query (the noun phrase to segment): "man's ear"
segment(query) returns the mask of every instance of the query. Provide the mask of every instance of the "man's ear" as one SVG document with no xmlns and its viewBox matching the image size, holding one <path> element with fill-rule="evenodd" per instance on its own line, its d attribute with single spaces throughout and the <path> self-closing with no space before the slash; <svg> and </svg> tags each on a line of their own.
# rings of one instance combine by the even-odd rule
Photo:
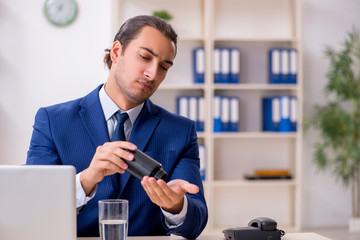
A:
<svg viewBox="0 0 360 240">
<path fill-rule="evenodd" d="M 121 44 L 118 40 L 114 42 L 110 52 L 110 56 L 113 63 L 117 63 L 118 60 L 120 55 L 121 55 L 122 51 L 122 46 Z"/>
</svg>

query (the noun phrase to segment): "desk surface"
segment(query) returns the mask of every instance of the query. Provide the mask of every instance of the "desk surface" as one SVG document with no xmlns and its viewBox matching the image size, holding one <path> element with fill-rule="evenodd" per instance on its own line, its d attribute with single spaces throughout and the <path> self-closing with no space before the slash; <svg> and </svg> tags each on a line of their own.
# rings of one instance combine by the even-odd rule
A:
<svg viewBox="0 0 360 240">
<path fill-rule="evenodd" d="M 314 233 L 286 233 L 284 237 L 281 238 L 281 240 L 332 240 L 330 239 Z M 184 238 L 177 236 L 154 236 L 152 237 L 129 237 L 126 239 L 131 240 L 184 240 Z M 199 240 L 223 240 L 225 239 L 223 235 L 215 234 L 204 234 L 197 238 Z M 78 240 L 99 240 L 99 238 L 78 238 Z"/>
</svg>

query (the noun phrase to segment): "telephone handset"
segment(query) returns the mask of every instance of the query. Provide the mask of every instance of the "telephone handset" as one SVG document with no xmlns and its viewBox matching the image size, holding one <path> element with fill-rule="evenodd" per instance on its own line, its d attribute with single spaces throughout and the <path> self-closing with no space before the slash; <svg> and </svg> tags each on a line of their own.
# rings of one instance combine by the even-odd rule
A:
<svg viewBox="0 0 360 240">
<path fill-rule="evenodd" d="M 285 233 L 284 231 L 277 229 L 277 222 L 270 218 L 265 217 L 261 217 L 252 220 L 248 223 L 248 227 L 242 227 L 225 229 L 223 232 L 226 240 L 245 240 L 258 239 L 275 240 L 279 240 Z"/>
<path fill-rule="evenodd" d="M 260 217 L 262 218 L 257 218 L 250 221 L 248 225 L 249 227 L 253 227 L 260 228 L 260 230 L 265 231 L 272 231 L 276 230 L 277 226 L 277 222 L 275 220 L 265 217 Z"/>
</svg>

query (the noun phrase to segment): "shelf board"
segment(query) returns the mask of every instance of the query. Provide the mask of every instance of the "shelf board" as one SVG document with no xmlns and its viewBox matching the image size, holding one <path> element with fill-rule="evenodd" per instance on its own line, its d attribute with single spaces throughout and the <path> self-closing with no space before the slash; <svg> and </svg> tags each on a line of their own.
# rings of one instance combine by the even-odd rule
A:
<svg viewBox="0 0 360 240">
<path fill-rule="evenodd" d="M 298 89 L 298 85 L 296 84 L 254 84 L 240 83 L 238 84 L 213 84 L 213 88 L 216 90 L 296 90 Z"/>
<path fill-rule="evenodd" d="M 214 138 L 225 139 L 223 138 L 229 139 L 233 138 L 234 139 L 238 139 L 242 138 L 246 139 L 251 138 L 273 138 L 277 139 L 282 138 L 296 138 L 297 136 L 297 132 L 220 132 L 216 133 L 213 133 Z"/>
<path fill-rule="evenodd" d="M 203 90 L 205 89 L 205 85 L 203 84 L 191 84 L 187 85 L 175 84 L 162 84 L 164 85 L 160 85 L 159 90 Z"/>
<path fill-rule="evenodd" d="M 298 85 L 296 84 L 254 84 L 241 83 L 237 84 L 213 84 L 211 85 L 214 90 L 287 90 L 294 91 L 298 90 Z M 168 90 L 189 89 L 202 90 L 206 88 L 206 84 L 190 84 L 186 85 L 182 84 L 164 84 L 159 87 L 160 90 Z"/>
<path fill-rule="evenodd" d="M 205 138 L 205 133 L 203 132 L 197 132 L 198 139 L 199 138 Z"/>
<path fill-rule="evenodd" d="M 179 36 L 178 41 L 205 41 L 205 40 L 203 36 L 193 36 L 187 35 L 185 36 Z"/>
<path fill-rule="evenodd" d="M 297 185 L 294 179 L 288 180 L 283 179 L 279 180 L 218 180 L 214 181 L 214 186 L 217 187 L 251 187 L 255 186 L 260 187 L 280 187 L 278 186 L 289 187 Z"/>
<path fill-rule="evenodd" d="M 242 37 L 215 37 L 214 40 L 216 42 L 234 42 L 253 43 L 267 43 L 271 42 L 280 43 L 295 43 L 300 40 L 297 39 L 299 38 L 294 37 L 282 38 L 274 38 L 268 37 L 260 38 Z"/>
</svg>

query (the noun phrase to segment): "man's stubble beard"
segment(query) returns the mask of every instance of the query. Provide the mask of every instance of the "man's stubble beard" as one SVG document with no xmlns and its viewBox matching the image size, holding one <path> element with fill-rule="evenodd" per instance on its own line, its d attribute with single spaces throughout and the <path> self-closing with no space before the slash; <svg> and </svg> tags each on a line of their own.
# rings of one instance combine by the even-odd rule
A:
<svg viewBox="0 0 360 240">
<path fill-rule="evenodd" d="M 127 86 L 126 82 L 122 76 L 119 75 L 121 74 L 115 74 L 115 81 L 117 86 L 119 90 L 123 95 L 126 98 L 130 101 L 137 105 L 138 105 L 144 102 L 153 95 L 154 91 L 150 94 L 147 96 L 143 96 L 145 95 L 138 94 L 132 90 L 132 88 Z M 136 79 L 134 83 L 138 83 L 137 82 L 143 78 L 140 77 Z M 133 83 L 134 82 L 131 82 L 129 83 Z"/>
</svg>

